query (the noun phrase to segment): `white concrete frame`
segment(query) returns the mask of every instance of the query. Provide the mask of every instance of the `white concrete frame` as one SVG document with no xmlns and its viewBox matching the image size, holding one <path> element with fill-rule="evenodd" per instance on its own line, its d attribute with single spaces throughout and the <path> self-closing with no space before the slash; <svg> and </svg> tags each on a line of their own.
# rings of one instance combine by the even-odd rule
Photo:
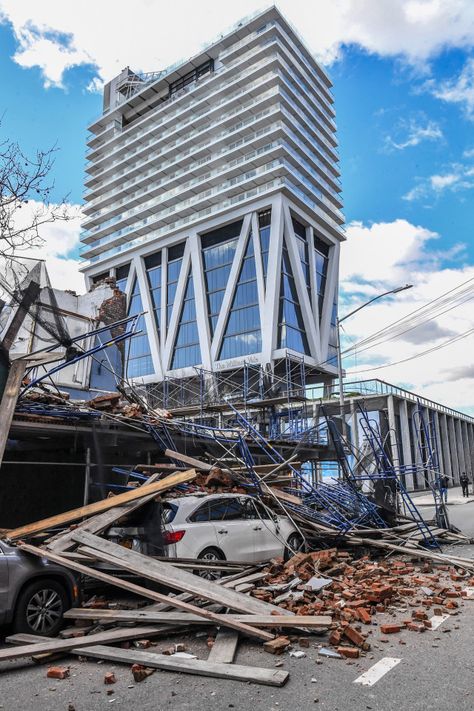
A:
<svg viewBox="0 0 474 711">
<path fill-rule="evenodd" d="M 277 348 L 281 271 L 283 242 L 287 247 L 310 352 L 304 359 L 310 368 L 319 366 L 327 374 L 333 375 L 336 368 L 325 363 L 328 350 L 329 327 L 333 302 L 336 294 L 339 251 L 339 242 L 332 236 L 324 233 L 315 222 L 284 194 L 278 193 L 266 203 L 258 202 L 251 211 L 244 208 L 226 223 L 242 219 L 242 225 L 213 338 L 210 331 L 200 235 L 219 227 L 215 220 L 200 226 L 199 232 L 194 230 L 179 234 L 161 247 L 161 334 L 157 331 L 145 265 L 145 257 L 160 250 L 160 243 L 151 244 L 133 256 L 125 290 L 129 300 L 136 276 L 139 285 L 145 317 L 145 323 L 155 372 L 151 375 L 137 378 L 136 382 L 149 383 L 160 382 L 165 377 L 191 377 L 196 372 L 194 367 L 171 370 L 172 357 L 189 273 L 193 276 L 197 324 L 202 361 L 193 365 L 212 371 L 229 370 L 242 366 L 245 361 L 272 367 L 275 361 L 289 353 L 301 357 L 303 353 Z M 253 238 L 262 340 L 262 349 L 260 353 L 224 360 L 218 358 L 243 260 L 250 239 Z M 328 270 L 321 323 L 319 318 L 314 261 L 311 246 L 315 232 L 329 245 Z M 184 242 L 184 251 L 170 321 L 166 325 L 167 263 L 168 247 Z M 309 297 L 291 219 L 292 215 L 306 226 L 309 246 L 311 286 Z M 264 279 L 258 225 L 258 213 L 271 207 L 270 243 L 266 283 Z"/>
</svg>

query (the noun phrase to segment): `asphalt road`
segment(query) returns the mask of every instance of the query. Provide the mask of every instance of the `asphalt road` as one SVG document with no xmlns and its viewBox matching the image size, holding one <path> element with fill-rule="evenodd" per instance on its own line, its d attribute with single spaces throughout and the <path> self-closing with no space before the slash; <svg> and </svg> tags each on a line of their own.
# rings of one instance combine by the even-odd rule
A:
<svg viewBox="0 0 474 711">
<path fill-rule="evenodd" d="M 305 658 L 275 657 L 264 652 L 258 643 L 241 642 L 236 661 L 243 665 L 271 668 L 280 661 L 291 676 L 286 686 L 280 689 L 261 686 L 245 682 L 235 682 L 156 671 L 150 678 L 139 684 L 134 683 L 129 667 L 107 663 L 82 662 L 73 656 L 56 663 L 71 665 L 71 677 L 61 681 L 46 679 L 47 668 L 25 660 L 0 663 L 0 708 L 9 711 L 68 711 L 69 703 L 77 711 L 92 711 L 115 708 L 145 711 L 168 709 L 179 711 L 238 709 L 256 711 L 305 711 L 310 708 L 319 708 L 328 711 L 422 711 L 471 710 L 474 706 L 474 600 L 462 603 L 459 614 L 449 618 L 435 631 L 428 630 L 423 634 L 406 631 L 389 637 L 388 643 L 383 643 L 377 626 L 372 626 L 371 639 L 372 649 L 365 657 L 354 661 L 324 659 L 318 656 L 317 644 L 324 643 L 324 637 L 313 637 Z M 385 656 L 402 660 L 371 688 L 354 683 L 355 679 Z M 474 503 L 451 507 L 451 521 L 474 537 Z M 189 650 L 206 660 L 208 652 L 204 639 L 193 636 L 159 641 L 156 651 L 160 651 L 175 641 L 184 641 Z M 105 671 L 114 671 L 118 682 L 111 687 L 103 685 Z M 455 547 L 457 554 L 474 558 L 474 546 Z M 395 614 L 404 618 L 401 610 Z M 378 616 L 378 623 L 383 622 L 382 616 Z M 431 512 L 425 507 L 425 516 Z"/>
</svg>

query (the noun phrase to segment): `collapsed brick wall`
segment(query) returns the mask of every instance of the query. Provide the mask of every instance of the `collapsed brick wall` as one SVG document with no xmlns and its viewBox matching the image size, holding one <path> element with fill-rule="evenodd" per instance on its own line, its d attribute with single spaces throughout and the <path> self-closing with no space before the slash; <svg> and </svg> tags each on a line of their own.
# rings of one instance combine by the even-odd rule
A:
<svg viewBox="0 0 474 711">
<path fill-rule="evenodd" d="M 107 325 L 114 323 L 126 317 L 127 311 L 126 294 L 116 287 L 114 283 L 113 288 L 113 295 L 109 298 L 104 300 L 100 306 L 98 316 L 101 322 Z M 126 324 L 122 324 L 110 329 L 112 337 L 116 337 L 123 334 L 126 328 Z M 117 345 L 123 356 L 124 342 L 119 342 Z"/>
</svg>

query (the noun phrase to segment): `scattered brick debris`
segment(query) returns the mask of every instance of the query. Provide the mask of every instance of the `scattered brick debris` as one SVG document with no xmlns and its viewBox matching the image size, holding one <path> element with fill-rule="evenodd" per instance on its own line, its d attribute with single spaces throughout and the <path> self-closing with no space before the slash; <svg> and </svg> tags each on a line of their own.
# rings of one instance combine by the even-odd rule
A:
<svg viewBox="0 0 474 711">
<path fill-rule="evenodd" d="M 56 666 L 54 667 L 49 667 L 47 671 L 47 678 L 60 679 L 64 679 L 70 676 L 70 667 L 62 667 Z"/>
</svg>

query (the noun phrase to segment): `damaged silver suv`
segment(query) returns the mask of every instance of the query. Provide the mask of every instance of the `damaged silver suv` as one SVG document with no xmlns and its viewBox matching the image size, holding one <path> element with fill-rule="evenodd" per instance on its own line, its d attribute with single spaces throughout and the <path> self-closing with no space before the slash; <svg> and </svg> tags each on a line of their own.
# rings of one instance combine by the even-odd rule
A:
<svg viewBox="0 0 474 711">
<path fill-rule="evenodd" d="M 72 573 L 62 567 L 27 554 L 14 546 L 7 545 L 4 541 L 0 541 L 0 624 L 13 624 L 14 631 L 45 636 L 56 636 L 63 624 L 63 615 L 66 610 L 78 603 L 79 589 L 75 578 Z"/>
</svg>

